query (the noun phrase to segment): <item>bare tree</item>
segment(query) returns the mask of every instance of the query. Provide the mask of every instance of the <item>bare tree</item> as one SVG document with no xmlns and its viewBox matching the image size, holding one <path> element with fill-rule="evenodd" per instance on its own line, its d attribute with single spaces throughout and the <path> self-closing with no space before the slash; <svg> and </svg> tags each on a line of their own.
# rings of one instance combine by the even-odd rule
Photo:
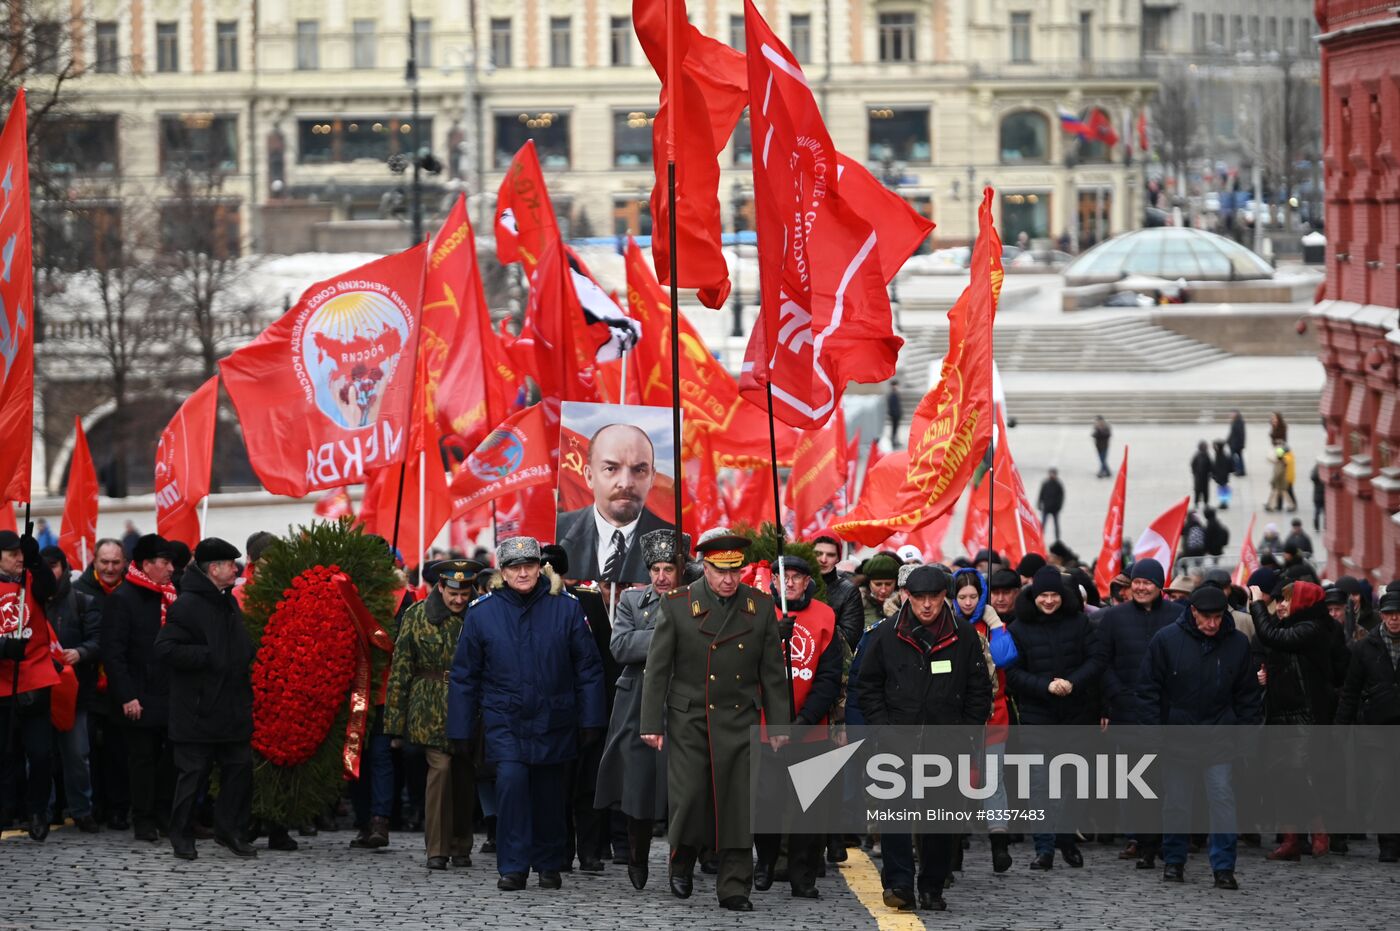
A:
<svg viewBox="0 0 1400 931">
<path fill-rule="evenodd" d="M 1200 149 L 1198 140 L 1199 122 L 1198 116 L 1199 106 L 1196 81 L 1185 68 L 1173 68 L 1162 75 L 1151 110 L 1154 134 L 1159 143 L 1161 156 L 1173 176 L 1178 179 L 1183 177 L 1191 160 L 1198 156 Z"/>
<path fill-rule="evenodd" d="M 81 17 L 65 18 L 59 15 L 60 4 L 39 5 L 25 0 L 5 0 L 0 40 L 3 45 L 3 63 L 0 67 L 0 104 L 7 108 L 20 88 L 25 88 L 27 96 L 31 186 L 40 197 L 53 190 L 55 183 L 47 160 L 39 156 L 47 126 L 64 120 L 70 111 L 71 93 L 70 82 L 83 71 L 72 54 L 72 48 L 84 25 Z"/>
</svg>

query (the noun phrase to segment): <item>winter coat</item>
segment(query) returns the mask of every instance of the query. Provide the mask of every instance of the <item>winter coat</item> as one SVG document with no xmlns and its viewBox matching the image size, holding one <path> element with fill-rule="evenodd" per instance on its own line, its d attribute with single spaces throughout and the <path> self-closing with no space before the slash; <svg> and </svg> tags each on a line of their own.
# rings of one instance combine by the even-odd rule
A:
<svg viewBox="0 0 1400 931">
<path fill-rule="evenodd" d="M 1181 616 L 1152 636 L 1144 656 L 1133 695 L 1139 707 L 1136 723 L 1146 725 L 1173 725 L 1260 724 L 1263 719 L 1262 698 L 1247 637 L 1234 628 L 1233 619 L 1227 611 L 1215 636 L 1207 637 L 1197 627 L 1190 613 Z"/>
<path fill-rule="evenodd" d="M 610 714 L 615 695 L 615 682 L 621 670 L 610 651 L 611 627 L 607 603 L 595 586 L 587 585 L 566 586 L 566 590 L 578 600 L 592 635 L 602 663 L 606 711 Z"/>
<path fill-rule="evenodd" d="M 599 809 L 619 808 L 629 817 L 647 820 L 663 820 L 666 816 L 666 755 L 646 746 L 640 739 L 641 702 L 644 668 L 662 598 L 649 584 L 646 588 L 626 590 L 619 596 L 612 625 L 610 653 L 623 668 L 616 680 L 615 696 L 597 778 L 594 806 Z"/>
<path fill-rule="evenodd" d="M 1056 514 L 1063 508 L 1065 497 L 1065 491 L 1062 483 L 1058 479 L 1046 478 L 1039 489 L 1037 502 L 1039 509 L 1048 514 Z"/>
<path fill-rule="evenodd" d="M 468 740 L 481 733 L 487 763 L 512 762 L 541 765 L 561 763 L 577 757 L 579 729 L 601 729 L 607 724 L 601 659 L 578 600 L 563 591 L 562 579 L 546 568 L 532 592 L 522 594 L 506 586 L 498 572 L 491 578 L 491 591 L 470 604 L 453 660 L 448 701 L 447 739 Z"/>
<path fill-rule="evenodd" d="M 1220 486 L 1228 485 L 1233 472 L 1233 458 L 1223 444 L 1217 444 L 1212 465 L 1211 476 L 1215 483 Z"/>
<path fill-rule="evenodd" d="M 446 732 L 448 701 L 448 678 L 452 668 L 454 655 L 463 629 L 465 613 L 456 616 L 450 612 L 440 592 L 434 589 L 426 599 L 414 603 L 403 615 L 393 653 L 386 696 L 383 731 L 387 735 L 400 736 L 417 745 L 444 751 L 450 750 Z"/>
<path fill-rule="evenodd" d="M 1229 542 L 1230 536 L 1229 529 L 1213 514 L 1207 520 L 1205 526 L 1205 551 L 1209 556 L 1221 556 Z"/>
<path fill-rule="evenodd" d="M 73 668 L 78 684 L 78 709 L 89 710 L 98 698 L 97 689 L 102 620 L 101 608 L 92 597 L 77 590 L 66 573 L 58 580 L 58 589 L 46 605 L 45 612 L 54 634 L 63 648 L 76 650 L 80 658 Z"/>
<path fill-rule="evenodd" d="M 131 726 L 164 730 L 168 722 L 170 683 L 168 667 L 155 653 L 155 640 L 162 627 L 162 594 L 124 581 L 107 598 L 103 606 L 101 645 L 102 662 L 108 679 L 108 695 L 116 713 L 120 716 L 122 706 L 133 700 L 140 701 L 142 712 L 139 720 L 128 722 Z"/>
<path fill-rule="evenodd" d="M 1106 425 L 1102 427 L 1095 427 L 1092 433 L 1093 440 L 1096 450 L 1100 453 L 1106 453 L 1107 451 L 1112 432 L 1111 427 Z"/>
<path fill-rule="evenodd" d="M 98 579 L 95 572 L 95 565 L 89 565 L 86 570 L 72 583 L 75 590 L 93 599 L 99 611 L 103 609 L 106 600 L 115 590 L 109 593 Z"/>
<path fill-rule="evenodd" d="M 1338 626 L 1327 613 L 1324 604 L 1319 600 L 1300 609 L 1296 605 L 1293 614 L 1281 621 L 1257 600 L 1249 606 L 1255 624 L 1257 642 L 1262 649 L 1267 675 L 1265 706 L 1268 723 L 1296 723 L 1331 724 L 1337 707 L 1334 684 L 1334 641 Z M 1295 591 L 1311 583 L 1295 583 Z"/>
<path fill-rule="evenodd" d="M 1284 541 L 1284 548 L 1293 547 L 1297 549 L 1300 553 L 1309 554 L 1313 553 L 1313 544 L 1308 534 L 1301 529 L 1290 532 Z"/>
<path fill-rule="evenodd" d="M 870 627 L 862 634 L 847 671 L 847 694 L 845 710 L 845 723 L 850 726 L 861 726 L 869 723 L 861 709 L 859 692 L 855 685 L 858 681 L 870 643 L 875 633 L 884 626 L 894 624 L 893 620 L 888 618 Z"/>
<path fill-rule="evenodd" d="M 1346 679 L 1340 693 L 1335 719 L 1336 724 L 1400 724 L 1400 666 L 1393 662 L 1385 641 L 1389 635 L 1379 627 L 1352 648 Z"/>
<path fill-rule="evenodd" d="M 251 740 L 253 729 L 253 695 L 251 675 L 255 651 L 242 614 L 229 590 L 222 591 L 192 564 L 182 576 L 181 593 L 168 610 L 167 621 L 155 638 L 154 654 L 169 672 L 169 736 L 176 743 L 245 742 Z"/>
<path fill-rule="evenodd" d="M 1102 715 L 1115 724 L 1135 724 L 1139 713 L 1138 680 L 1150 642 L 1161 631 L 1182 619 L 1186 612 L 1181 604 L 1167 601 L 1160 595 L 1145 609 L 1131 598 L 1100 613 L 1095 641 L 1097 657 L 1102 670 Z"/>
<path fill-rule="evenodd" d="M 1289 487 L 1294 485 L 1296 478 L 1296 458 L 1291 449 L 1286 449 L 1283 457 L 1284 469 L 1284 482 Z"/>
<path fill-rule="evenodd" d="M 1056 614 L 1047 616 L 1041 613 L 1031 600 L 1029 610 L 1021 612 L 1009 627 L 1018 652 L 1018 658 L 1006 667 L 1006 680 L 1021 724 L 1097 724 L 1099 716 L 1098 680 L 1103 669 L 1095 654 L 1095 630 L 1087 615 L 1067 598 Z M 1048 688 L 1054 678 L 1064 678 L 1072 684 L 1071 694 L 1062 697 L 1050 694 Z"/>
<path fill-rule="evenodd" d="M 954 619 L 946 603 L 942 611 L 956 633 L 953 642 L 927 653 L 910 633 L 918 622 L 907 605 L 893 621 L 880 625 L 873 634 L 854 686 L 866 723 L 874 725 L 962 725 L 986 723 L 992 711 L 992 686 L 987 671 L 980 637 L 971 625 Z M 946 673 L 932 673 L 935 664 L 948 663 Z"/>
<path fill-rule="evenodd" d="M 1190 467 L 1195 488 L 1199 490 L 1207 489 L 1210 481 L 1213 464 L 1208 452 L 1198 449 L 1191 460 Z"/>
<path fill-rule="evenodd" d="M 1242 416 L 1234 416 L 1231 421 L 1227 439 L 1227 444 L 1231 451 L 1237 454 L 1244 450 L 1246 442 L 1246 425 Z"/>
<path fill-rule="evenodd" d="M 851 650 L 855 649 L 864 631 L 865 616 L 861 590 L 851 581 L 834 570 L 821 576 L 826 586 L 826 601 L 835 614 L 837 629 L 845 639 Z"/>
</svg>

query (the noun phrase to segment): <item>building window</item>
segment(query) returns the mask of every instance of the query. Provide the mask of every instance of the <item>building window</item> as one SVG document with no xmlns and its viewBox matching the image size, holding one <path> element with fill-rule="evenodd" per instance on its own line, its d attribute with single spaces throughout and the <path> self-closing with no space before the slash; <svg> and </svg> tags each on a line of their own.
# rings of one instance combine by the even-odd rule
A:
<svg viewBox="0 0 1400 931">
<path fill-rule="evenodd" d="M 377 49 L 376 44 L 376 22 L 371 19 L 355 19 L 352 24 L 353 39 L 352 50 L 352 68 L 366 70 L 376 68 Z"/>
<path fill-rule="evenodd" d="M 615 67 L 626 67 L 632 65 L 632 33 L 631 18 L 627 16 L 613 16 L 610 20 L 610 38 L 611 64 Z"/>
<path fill-rule="evenodd" d="M 1012 164 L 1047 161 L 1049 154 L 1049 121 L 1044 115 L 1033 111 L 1018 111 L 1003 117 L 1000 126 L 1000 158 L 1003 163 Z"/>
<path fill-rule="evenodd" d="M 646 197 L 626 196 L 616 196 L 613 203 L 613 234 L 618 237 L 630 235 L 635 236 L 650 236 L 652 232 L 652 220 L 649 201 Z"/>
<path fill-rule="evenodd" d="M 431 18 L 414 18 L 414 48 L 416 64 L 420 69 L 432 67 L 432 28 L 433 22 Z"/>
<path fill-rule="evenodd" d="M 208 113 L 193 113 L 176 116 L 160 116 L 160 167 L 162 172 L 189 171 L 198 173 L 207 172 L 231 172 L 237 170 L 237 117 L 229 115 L 218 116 Z"/>
<path fill-rule="evenodd" d="M 571 66 L 571 17 L 550 17 L 550 66 L 557 68 L 566 68 Z"/>
<path fill-rule="evenodd" d="M 931 159 L 929 128 L 929 110 L 925 108 L 898 109 L 886 107 L 875 107 L 868 110 L 869 158 L 870 163 L 879 163 L 891 160 L 908 163 L 928 164 Z"/>
<path fill-rule="evenodd" d="M 119 55 L 118 23 L 110 21 L 98 21 L 95 27 L 95 53 L 94 70 L 100 73 L 116 73 Z"/>
<path fill-rule="evenodd" d="M 1086 62 L 1093 59 L 1093 14 L 1089 12 L 1079 12 L 1079 61 Z"/>
<path fill-rule="evenodd" d="M 793 55 L 799 63 L 805 64 L 811 62 L 811 14 L 791 14 L 789 20 L 789 48 Z"/>
<path fill-rule="evenodd" d="M 1278 18 L 1270 16 L 1265 21 L 1265 44 L 1267 49 L 1275 51 L 1279 50 L 1279 45 Z"/>
<path fill-rule="evenodd" d="M 1032 240 L 1049 238 L 1049 193 L 1031 193 L 1011 192 L 1001 194 L 1001 215 L 1000 230 L 1007 236 L 1006 242 L 1016 242 L 1022 232 Z"/>
<path fill-rule="evenodd" d="M 1172 10 L 1144 8 L 1142 12 L 1141 41 L 1141 50 L 1146 53 L 1163 53 L 1167 51 L 1167 39 L 1169 32 L 1169 23 Z"/>
<path fill-rule="evenodd" d="M 1296 43 L 1295 27 L 1293 18 L 1286 18 L 1283 22 L 1283 51 L 1290 54 L 1297 53 L 1299 49 Z"/>
<path fill-rule="evenodd" d="M 299 20 L 296 25 L 296 52 L 295 57 L 297 70 L 317 70 L 319 66 L 319 21 L 313 20 Z"/>
<path fill-rule="evenodd" d="M 34 202 L 34 261 L 39 267 L 78 270 L 93 268 L 112 268 L 122 255 L 121 210 L 120 204 L 95 202 L 57 205 Z M 50 323 L 49 333 L 53 332 L 54 324 Z"/>
<path fill-rule="evenodd" d="M 729 43 L 731 47 L 743 53 L 746 49 L 746 35 L 744 15 L 730 15 L 729 20 Z"/>
<path fill-rule="evenodd" d="M 655 115 L 654 110 L 632 110 L 628 111 L 613 111 L 614 166 L 620 168 L 636 168 L 644 165 L 650 166 L 652 158 L 652 126 Z"/>
<path fill-rule="evenodd" d="M 1250 49 L 1257 51 L 1261 49 L 1261 40 L 1260 17 L 1256 15 L 1252 15 L 1248 17 L 1248 39 Z"/>
<path fill-rule="evenodd" d="M 32 53 L 32 71 L 41 74 L 55 74 L 59 71 L 63 37 L 62 24 L 51 21 L 44 21 L 33 24 Z"/>
<path fill-rule="evenodd" d="M 1193 13 L 1192 18 L 1192 52 L 1199 54 L 1205 51 L 1207 35 L 1206 13 Z"/>
<path fill-rule="evenodd" d="M 233 72 L 238 70 L 238 21 L 219 21 L 216 25 L 216 70 L 222 72 Z"/>
<path fill-rule="evenodd" d="M 1011 61 L 1017 63 L 1027 63 L 1031 61 L 1031 14 L 1027 12 L 1012 12 L 1010 20 Z"/>
<path fill-rule="evenodd" d="M 179 71 L 178 22 L 157 22 L 156 30 L 157 71 L 163 73 L 173 73 Z"/>
<path fill-rule="evenodd" d="M 744 167 L 752 165 L 751 127 L 747 107 L 743 112 L 731 136 L 730 146 L 732 154 L 733 165 L 737 167 Z"/>
<path fill-rule="evenodd" d="M 192 253 L 220 258 L 235 258 L 241 254 L 240 202 L 191 197 L 185 200 L 167 202 L 160 207 L 161 243 L 162 251 Z"/>
<path fill-rule="evenodd" d="M 312 118 L 298 120 L 298 164 L 340 164 L 362 160 L 382 162 L 399 153 L 412 151 L 414 124 L 409 120 L 386 116 Z M 421 118 L 419 123 L 420 145 L 429 146 L 432 138 L 432 118 Z"/>
<path fill-rule="evenodd" d="M 37 147 L 52 173 L 70 175 L 111 175 L 116 173 L 118 165 L 118 127 L 117 116 L 78 117 L 40 124 L 37 133 L 39 137 Z"/>
<path fill-rule="evenodd" d="M 912 12 L 893 12 L 878 14 L 879 60 L 883 62 L 911 62 L 916 60 L 915 39 L 916 13 Z"/>
<path fill-rule="evenodd" d="M 1299 18 L 1299 51 L 1308 50 L 1312 50 L 1315 45 L 1313 38 L 1313 31 L 1314 21 L 1307 18 Z"/>
<path fill-rule="evenodd" d="M 1243 48 L 1244 38 L 1243 15 L 1236 14 L 1231 16 L 1230 23 L 1230 50 L 1234 51 L 1238 51 Z"/>
<path fill-rule="evenodd" d="M 496 68 L 512 68 L 512 23 L 509 17 L 491 18 L 490 25 L 490 38 L 491 60 Z"/>
<path fill-rule="evenodd" d="M 1211 43 L 1216 51 L 1225 49 L 1225 14 L 1212 14 L 1211 19 Z"/>
<path fill-rule="evenodd" d="M 494 120 L 495 131 L 494 164 L 497 169 L 504 169 L 508 167 L 516 152 L 527 140 L 534 140 L 540 163 L 545 169 L 561 169 L 570 167 L 570 119 L 568 114 L 551 111 L 535 112 L 496 113 Z"/>
</svg>

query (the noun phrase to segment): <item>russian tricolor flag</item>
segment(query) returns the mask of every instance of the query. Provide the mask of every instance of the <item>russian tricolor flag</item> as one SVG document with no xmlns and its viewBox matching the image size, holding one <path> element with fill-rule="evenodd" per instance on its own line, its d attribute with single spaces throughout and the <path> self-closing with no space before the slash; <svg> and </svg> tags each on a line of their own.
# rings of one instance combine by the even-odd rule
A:
<svg viewBox="0 0 1400 931">
<path fill-rule="evenodd" d="M 1059 104 L 1057 110 L 1063 131 L 1071 133 L 1083 138 L 1089 138 L 1093 135 L 1088 125 L 1077 115 Z"/>
</svg>

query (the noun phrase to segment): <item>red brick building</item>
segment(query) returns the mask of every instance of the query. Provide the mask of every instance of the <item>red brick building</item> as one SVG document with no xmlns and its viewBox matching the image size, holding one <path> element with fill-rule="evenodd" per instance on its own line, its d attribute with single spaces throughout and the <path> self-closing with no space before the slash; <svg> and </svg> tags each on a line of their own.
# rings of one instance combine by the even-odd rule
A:
<svg viewBox="0 0 1400 931">
<path fill-rule="evenodd" d="M 1382 584 L 1400 576 L 1400 28 L 1400 15 L 1393 0 L 1317 0 L 1314 7 L 1320 31 L 1326 207 L 1327 271 L 1324 296 L 1313 313 L 1327 379 L 1320 409 L 1328 442 L 1318 470 L 1326 485 L 1327 574 L 1363 576 Z"/>
</svg>

